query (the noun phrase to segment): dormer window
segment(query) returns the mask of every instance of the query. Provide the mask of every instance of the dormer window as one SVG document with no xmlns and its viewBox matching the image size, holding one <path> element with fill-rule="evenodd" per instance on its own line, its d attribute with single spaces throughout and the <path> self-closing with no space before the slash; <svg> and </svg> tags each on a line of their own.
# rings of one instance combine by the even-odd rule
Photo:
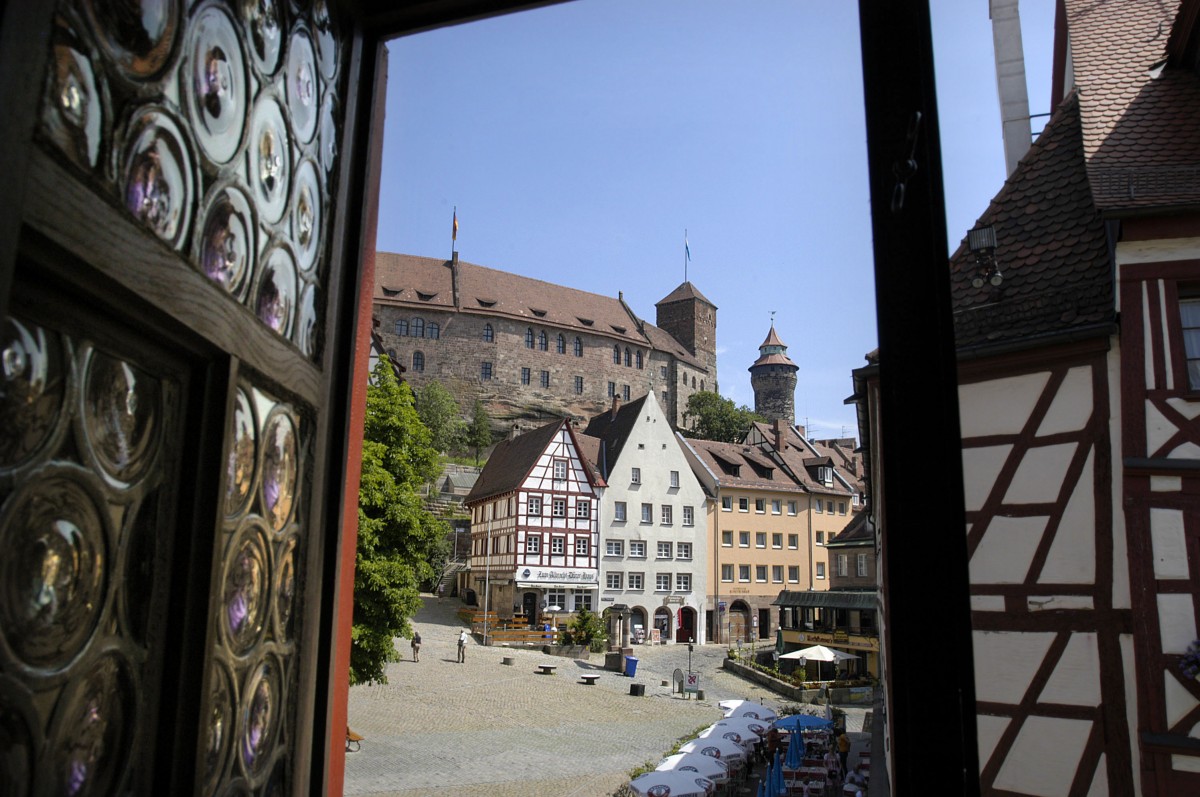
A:
<svg viewBox="0 0 1200 797">
<path fill-rule="evenodd" d="M 420 291 L 416 291 L 417 295 L 420 300 L 425 301 L 430 301 L 436 297 L 438 293 L 425 293 Z"/>
<path fill-rule="evenodd" d="M 486 308 L 490 308 L 496 305 L 496 300 L 492 299 L 477 298 L 477 303 L 481 306 Z"/>
<path fill-rule="evenodd" d="M 531 312 L 537 317 L 541 318 L 546 316 L 547 312 L 546 310 L 542 310 L 533 308 L 530 308 Z"/>
<path fill-rule="evenodd" d="M 818 469 L 818 477 L 821 482 L 827 486 L 831 485 L 833 480 L 833 468 L 828 466 L 823 466 Z"/>
<path fill-rule="evenodd" d="M 580 317 L 576 317 L 578 321 L 585 326 L 591 327 L 594 323 L 594 319 L 588 319 Z"/>
</svg>

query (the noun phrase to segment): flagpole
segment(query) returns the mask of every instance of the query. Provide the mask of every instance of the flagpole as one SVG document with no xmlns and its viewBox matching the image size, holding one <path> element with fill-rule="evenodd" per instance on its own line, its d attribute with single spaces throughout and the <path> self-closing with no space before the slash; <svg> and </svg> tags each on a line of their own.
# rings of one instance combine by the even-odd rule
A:
<svg viewBox="0 0 1200 797">
<path fill-rule="evenodd" d="M 452 228 L 452 253 L 451 258 L 453 261 L 453 257 L 456 247 L 456 240 L 458 227 L 457 218 L 457 209 L 454 205 Z"/>
<path fill-rule="evenodd" d="M 689 252 L 687 230 L 685 227 L 685 284 L 688 279 L 688 270 Z"/>
</svg>

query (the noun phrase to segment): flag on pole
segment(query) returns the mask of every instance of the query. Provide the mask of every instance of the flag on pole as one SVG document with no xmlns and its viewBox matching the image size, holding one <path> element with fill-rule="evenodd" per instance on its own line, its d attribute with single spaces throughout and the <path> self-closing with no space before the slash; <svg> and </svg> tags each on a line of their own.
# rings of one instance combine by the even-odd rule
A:
<svg viewBox="0 0 1200 797">
<path fill-rule="evenodd" d="M 452 241 L 456 241 L 457 237 L 458 227 L 457 216 L 455 207 L 454 211 L 452 229 Z"/>
<path fill-rule="evenodd" d="M 685 237 L 685 252 L 686 259 L 689 263 L 691 258 L 690 255 L 690 249 L 686 235 Z"/>
</svg>

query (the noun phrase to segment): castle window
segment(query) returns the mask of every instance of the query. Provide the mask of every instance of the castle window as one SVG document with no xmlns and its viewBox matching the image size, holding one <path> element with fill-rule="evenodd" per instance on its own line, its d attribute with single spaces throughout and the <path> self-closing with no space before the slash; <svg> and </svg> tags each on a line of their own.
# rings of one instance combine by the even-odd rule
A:
<svg viewBox="0 0 1200 797">
<path fill-rule="evenodd" d="M 696 379 L 694 375 L 692 378 L 692 382 L 691 386 L 694 390 L 696 387 Z"/>
<path fill-rule="evenodd" d="M 428 337 L 435 340 L 440 338 L 440 328 L 439 324 L 435 322 L 431 322 L 428 326 Z"/>
<path fill-rule="evenodd" d="M 669 392 L 664 390 L 661 395 L 661 399 L 663 407 L 666 408 L 669 404 Z"/>
<path fill-rule="evenodd" d="M 668 378 L 668 370 L 666 366 L 660 366 L 660 377 L 664 380 Z"/>
<path fill-rule="evenodd" d="M 575 376 L 574 379 L 575 393 L 580 396 L 584 391 L 584 382 L 582 376 Z"/>
<path fill-rule="evenodd" d="M 538 341 L 538 346 L 539 350 L 544 351 L 548 351 L 548 337 L 544 330 L 539 334 Z"/>
<path fill-rule="evenodd" d="M 521 367 L 521 385 L 529 385 L 531 378 L 531 370 L 527 367 Z"/>
<path fill-rule="evenodd" d="M 412 367 L 414 372 L 421 373 L 425 370 L 425 358 L 423 353 L 419 351 L 414 351 L 412 358 Z"/>
<path fill-rule="evenodd" d="M 705 390 L 705 384 L 704 380 L 700 380 L 700 390 L 703 391 Z"/>
<path fill-rule="evenodd" d="M 395 334 L 398 336 L 409 336 L 409 324 L 407 320 L 397 320 L 395 323 Z"/>
<path fill-rule="evenodd" d="M 630 385 L 624 385 L 622 391 L 622 397 L 624 401 L 628 402 L 630 399 Z"/>
<path fill-rule="evenodd" d="M 532 328 L 527 328 L 525 335 L 525 344 L 526 348 L 533 349 L 534 347 L 534 334 Z"/>
<path fill-rule="evenodd" d="M 420 338 L 424 337 L 425 327 L 425 321 L 421 318 L 415 318 L 412 323 L 412 336 Z"/>
<path fill-rule="evenodd" d="M 481 381 L 490 381 L 492 378 L 492 363 L 486 361 L 481 363 Z"/>
<path fill-rule="evenodd" d="M 624 352 L 624 365 L 627 367 L 631 366 L 632 362 L 631 356 L 631 352 L 627 346 Z"/>
<path fill-rule="evenodd" d="M 610 398 L 616 396 L 616 387 L 615 383 L 611 381 L 607 383 L 607 394 Z"/>
<path fill-rule="evenodd" d="M 688 381 L 688 377 L 686 373 L 685 373 L 683 374 L 682 375 L 682 383 L 686 388 Z"/>
<path fill-rule="evenodd" d="M 566 343 L 565 338 L 562 334 L 558 334 L 556 341 L 556 352 L 559 354 L 565 354 L 566 350 Z"/>
<path fill-rule="evenodd" d="M 540 383 L 542 388 L 548 388 L 550 384 L 550 372 L 545 370 L 540 372 Z"/>
<path fill-rule="evenodd" d="M 574 353 L 576 357 L 583 357 L 583 345 L 581 340 L 578 336 L 574 340 Z"/>
<path fill-rule="evenodd" d="M 619 365 L 621 361 L 621 356 L 620 347 L 614 344 L 613 351 L 613 363 Z"/>
<path fill-rule="evenodd" d="M 643 358 L 643 354 L 640 350 L 636 352 L 636 368 L 640 370 L 644 368 Z"/>
<path fill-rule="evenodd" d="M 490 323 L 485 324 L 482 335 L 483 342 L 493 343 L 495 339 L 494 330 Z"/>
</svg>

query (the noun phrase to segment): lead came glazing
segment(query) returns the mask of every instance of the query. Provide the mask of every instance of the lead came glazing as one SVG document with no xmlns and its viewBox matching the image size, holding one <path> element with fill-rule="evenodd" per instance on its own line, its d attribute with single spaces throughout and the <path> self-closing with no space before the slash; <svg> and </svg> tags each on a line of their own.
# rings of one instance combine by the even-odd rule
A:
<svg viewBox="0 0 1200 797">
<path fill-rule="evenodd" d="M 131 122 L 121 179 L 126 206 L 133 215 L 174 248 L 182 247 L 188 232 L 194 198 L 194 183 L 191 158 L 178 125 L 164 108 L 148 107 L 141 110 Z"/>
<path fill-rule="evenodd" d="M 291 332 L 296 302 L 297 286 L 297 275 L 293 259 L 286 248 L 277 245 L 266 254 L 255 302 L 255 311 L 260 321 L 284 337 L 288 337 Z"/>
<path fill-rule="evenodd" d="M 229 449 L 228 460 L 225 511 L 227 516 L 236 515 L 243 508 L 252 488 L 257 456 L 257 441 L 254 414 L 245 391 L 238 389 L 232 424 L 232 442 Z"/>
<path fill-rule="evenodd" d="M 210 198 L 206 209 L 198 259 L 202 270 L 208 277 L 236 296 L 244 295 L 248 275 L 253 271 L 255 247 L 255 224 L 252 206 L 241 189 L 232 185 L 219 187 Z"/>
<path fill-rule="evenodd" d="M 101 657 L 89 670 L 86 677 L 61 708 L 53 742 L 54 774 L 58 782 L 56 791 L 63 795 L 109 794 L 128 762 L 126 752 L 134 734 L 135 713 L 132 709 L 133 690 L 126 662 L 114 652 Z"/>
<path fill-rule="evenodd" d="M 269 603 L 269 566 L 267 560 L 266 544 L 257 524 L 251 524 L 244 527 L 228 560 L 223 592 L 224 617 L 226 629 L 232 649 L 240 655 L 249 651 L 258 641 L 264 626 Z"/>
<path fill-rule="evenodd" d="M 277 532 L 283 530 L 290 518 L 295 496 L 298 463 L 297 458 L 297 444 L 295 428 L 291 419 L 284 411 L 276 411 L 269 417 L 264 433 L 264 449 L 262 471 L 262 495 L 265 514 L 271 527 Z"/>
<path fill-rule="evenodd" d="M 172 53 L 181 15 L 179 0 L 87 0 L 85 5 L 100 44 L 125 74 L 134 79 L 144 80 L 156 77 L 166 64 Z"/>
<path fill-rule="evenodd" d="M 247 773 L 253 775 L 262 772 L 268 753 L 274 740 L 280 690 L 280 672 L 272 657 L 269 656 L 254 669 L 248 681 L 242 699 L 239 747 L 241 760 Z"/>
</svg>

